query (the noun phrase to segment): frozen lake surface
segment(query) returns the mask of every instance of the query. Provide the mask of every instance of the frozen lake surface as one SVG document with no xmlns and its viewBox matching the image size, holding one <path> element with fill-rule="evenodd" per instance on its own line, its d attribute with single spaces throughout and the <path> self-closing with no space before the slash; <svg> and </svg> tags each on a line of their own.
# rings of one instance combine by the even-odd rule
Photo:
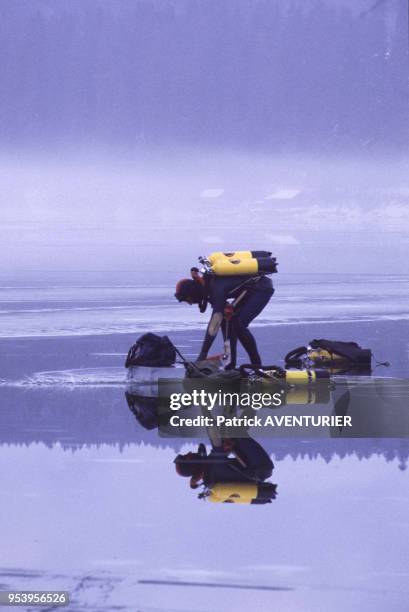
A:
<svg viewBox="0 0 409 612">
<path fill-rule="evenodd" d="M 126 352 L 139 332 L 165 330 L 188 357 L 196 356 L 206 318 L 195 309 L 173 304 L 171 288 L 139 286 L 121 281 L 61 284 L 42 281 L 28 287 L 9 282 L 1 288 L 0 390 L 0 459 L 3 470 L 0 493 L 1 589 L 67 589 L 73 596 L 69 610 L 220 611 L 235 609 L 330 611 L 404 612 L 409 597 L 407 563 L 409 534 L 408 509 L 408 441 L 399 439 L 266 439 L 261 442 L 276 464 L 271 481 L 278 485 L 278 498 L 265 506 L 217 504 L 199 500 L 186 479 L 177 476 L 173 462 L 177 453 L 195 449 L 198 443 L 159 439 L 155 429 L 145 430 L 129 410 L 124 393 L 122 368 Z M 277 278 L 277 292 L 255 331 L 263 355 L 279 362 L 287 351 L 316 337 L 353 340 L 372 348 L 379 359 L 391 361 L 391 368 L 377 368 L 378 375 L 408 377 L 408 281 L 406 277 L 325 277 Z"/>
</svg>

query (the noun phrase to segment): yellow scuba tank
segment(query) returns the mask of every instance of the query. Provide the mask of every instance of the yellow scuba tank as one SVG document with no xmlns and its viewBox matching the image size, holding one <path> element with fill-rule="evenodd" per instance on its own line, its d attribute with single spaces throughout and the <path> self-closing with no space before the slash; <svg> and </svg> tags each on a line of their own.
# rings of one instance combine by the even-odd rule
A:
<svg viewBox="0 0 409 612">
<path fill-rule="evenodd" d="M 262 372 L 270 378 L 261 378 L 260 381 L 271 382 L 272 379 L 276 382 L 283 381 L 290 385 L 299 386 L 303 386 L 316 383 L 318 380 L 329 379 L 329 372 L 325 370 L 314 370 L 310 369 L 296 370 L 277 370 L 271 369 Z"/>
<path fill-rule="evenodd" d="M 212 266 L 217 260 L 224 259 L 237 259 L 260 258 L 267 258 L 271 257 L 272 253 L 268 251 L 236 251 L 232 252 L 215 252 L 210 254 L 207 259 Z"/>
<path fill-rule="evenodd" d="M 254 372 L 250 377 L 245 379 L 251 383 L 272 384 L 280 385 L 284 383 L 290 386 L 297 387 L 303 387 L 313 385 L 321 381 L 329 381 L 330 377 L 328 370 L 318 369 L 284 369 L 278 365 L 260 366 L 249 364 L 242 364 L 239 369 L 242 376 L 246 377 L 247 370 Z"/>
<path fill-rule="evenodd" d="M 319 367 L 325 367 L 330 375 L 334 375 L 339 374 L 345 371 L 345 358 L 340 355 L 335 353 L 331 353 L 324 349 L 309 349 L 307 352 L 307 356 L 313 368 L 315 364 Z"/>
<path fill-rule="evenodd" d="M 318 348 L 319 349 L 311 349 L 307 350 L 307 356 L 309 360 L 313 362 L 317 362 L 323 364 L 329 364 L 346 361 L 344 357 L 336 353 L 331 353 L 327 350 Z"/>
<path fill-rule="evenodd" d="M 213 252 L 207 257 L 199 257 L 199 261 L 204 264 L 204 271 L 219 276 L 247 275 L 252 276 L 260 274 L 271 274 L 277 272 L 277 263 L 276 258 L 271 256 L 271 251 L 232 251 L 230 252 Z"/>
<path fill-rule="evenodd" d="M 317 379 L 317 375 L 315 370 L 305 369 L 307 370 L 286 370 L 285 377 L 286 382 L 291 385 L 304 385 L 311 384 L 315 383 Z"/>
<path fill-rule="evenodd" d="M 276 385 L 279 389 L 281 385 L 282 399 L 280 407 L 291 405 L 326 404 L 330 402 L 332 389 L 329 372 L 325 370 L 283 370 L 280 368 L 276 369 L 263 370 L 264 376 L 260 376 L 250 379 L 250 388 L 254 389 L 254 385 Z"/>
<path fill-rule="evenodd" d="M 237 258 L 231 259 L 225 258 L 217 259 L 211 266 L 211 270 L 215 275 L 220 276 L 248 275 L 267 274 L 271 274 L 277 271 L 277 266 L 275 258 L 255 258 Z"/>
<path fill-rule="evenodd" d="M 332 387 L 328 370 L 284 370 L 280 367 L 269 366 L 270 369 L 262 369 L 262 376 L 255 371 L 255 375 L 244 379 L 245 388 L 254 391 L 260 384 L 262 387 L 274 385 L 281 389 L 282 394 L 282 400 L 279 407 L 290 405 L 327 404 L 330 400 Z M 241 366 L 245 369 L 249 369 L 253 366 Z"/>
</svg>

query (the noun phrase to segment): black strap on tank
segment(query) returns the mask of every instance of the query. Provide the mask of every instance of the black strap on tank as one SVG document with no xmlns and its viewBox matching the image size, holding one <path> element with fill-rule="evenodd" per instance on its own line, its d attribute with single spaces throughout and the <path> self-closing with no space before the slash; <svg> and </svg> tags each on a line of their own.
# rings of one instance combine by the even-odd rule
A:
<svg viewBox="0 0 409 612">
<path fill-rule="evenodd" d="M 252 276 L 240 283 L 230 291 L 228 295 L 239 290 L 241 288 L 248 288 L 248 289 L 255 285 L 258 281 L 259 282 L 262 277 L 262 275 L 257 275 L 259 276 Z"/>
<path fill-rule="evenodd" d="M 301 357 L 307 354 L 307 350 L 308 350 L 306 346 L 301 346 L 294 349 L 287 354 L 284 359 L 286 366 L 299 367 L 302 365 Z"/>
</svg>

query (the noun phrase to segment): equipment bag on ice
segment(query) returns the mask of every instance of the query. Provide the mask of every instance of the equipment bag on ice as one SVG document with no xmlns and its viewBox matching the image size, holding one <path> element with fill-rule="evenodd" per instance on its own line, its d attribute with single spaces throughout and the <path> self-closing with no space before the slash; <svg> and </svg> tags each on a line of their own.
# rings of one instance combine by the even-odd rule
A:
<svg viewBox="0 0 409 612">
<path fill-rule="evenodd" d="M 370 369 L 372 353 L 370 349 L 360 347 L 356 342 L 335 341 L 323 339 L 315 339 L 310 342 L 309 347 L 303 346 L 299 347 L 289 352 L 285 357 L 285 363 L 287 367 L 302 367 L 306 359 L 315 365 L 324 366 L 348 365 L 349 367 Z"/>
<path fill-rule="evenodd" d="M 125 367 L 128 368 L 132 366 L 139 366 L 160 367 L 171 366 L 175 363 L 176 357 L 176 352 L 173 345 L 167 336 L 161 337 L 152 333 L 146 333 L 139 337 L 134 345 L 130 349 L 126 358 Z"/>
</svg>

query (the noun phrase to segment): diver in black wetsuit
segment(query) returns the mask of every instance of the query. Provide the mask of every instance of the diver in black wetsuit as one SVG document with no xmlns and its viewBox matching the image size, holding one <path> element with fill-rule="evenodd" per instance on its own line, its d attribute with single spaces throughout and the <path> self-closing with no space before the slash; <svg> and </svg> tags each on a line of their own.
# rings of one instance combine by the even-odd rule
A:
<svg viewBox="0 0 409 612">
<path fill-rule="evenodd" d="M 199 356 L 198 360 L 206 359 L 209 350 L 220 328 L 222 328 L 223 335 L 230 345 L 230 362 L 225 369 L 235 368 L 237 356 L 237 340 L 239 340 L 246 351 L 252 364 L 262 364 L 255 339 L 247 326 L 261 313 L 273 295 L 274 291 L 271 279 L 264 275 L 252 277 L 246 276 L 220 276 L 212 275 L 201 277 L 196 268 L 192 268 L 192 279 L 183 279 L 177 284 L 175 296 L 180 303 L 184 301 L 190 304 L 198 304 L 201 312 L 205 311 L 208 301 L 211 305 L 213 310 Z M 233 305 L 228 304 L 229 299 L 233 299 Z"/>
</svg>

